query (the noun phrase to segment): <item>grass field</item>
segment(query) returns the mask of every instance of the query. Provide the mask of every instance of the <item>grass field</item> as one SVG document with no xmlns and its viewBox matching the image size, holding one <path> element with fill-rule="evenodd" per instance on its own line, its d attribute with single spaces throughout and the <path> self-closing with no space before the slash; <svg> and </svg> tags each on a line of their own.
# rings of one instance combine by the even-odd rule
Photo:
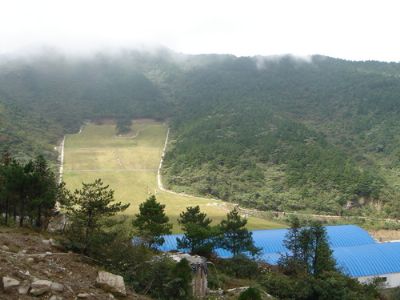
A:
<svg viewBox="0 0 400 300">
<path fill-rule="evenodd" d="M 69 189 L 73 190 L 81 187 L 82 182 L 90 182 L 99 177 L 115 191 L 115 198 L 119 201 L 131 204 L 125 213 L 131 215 L 137 213 L 139 204 L 145 200 L 150 194 L 155 194 L 158 200 L 166 205 L 167 213 L 174 224 L 174 231 L 180 231 L 175 222 L 180 212 L 188 206 L 200 205 L 202 211 L 206 212 L 214 221 L 220 221 L 233 206 L 221 201 L 173 194 L 157 190 L 157 170 L 160 160 L 167 129 L 164 124 L 150 120 L 137 120 L 133 122 L 132 131 L 128 136 L 120 137 L 115 135 L 115 125 L 109 122 L 100 125 L 92 124 L 85 126 L 81 133 L 67 136 L 65 142 L 64 173 L 63 178 Z M 249 228 L 258 229 L 283 227 L 284 225 L 265 219 L 249 217 Z"/>
</svg>

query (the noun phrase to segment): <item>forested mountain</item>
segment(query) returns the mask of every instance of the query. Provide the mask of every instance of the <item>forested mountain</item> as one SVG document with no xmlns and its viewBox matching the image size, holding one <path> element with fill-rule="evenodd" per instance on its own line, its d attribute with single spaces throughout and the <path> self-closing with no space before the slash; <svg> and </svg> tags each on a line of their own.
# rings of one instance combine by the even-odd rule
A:
<svg viewBox="0 0 400 300">
<path fill-rule="evenodd" d="M 77 131 L 85 120 L 95 120 L 99 118 L 107 118 L 146 117 L 163 118 L 167 116 L 168 107 L 159 89 L 134 65 L 120 57 L 114 57 L 99 55 L 95 57 L 83 59 L 81 58 L 69 59 L 51 52 L 50 54 L 28 59 L 14 59 L 0 63 L 0 97 L 1 129 L 0 133 L 1 149 L 12 148 L 20 157 L 32 156 L 33 152 L 46 151 L 47 155 L 54 157 L 53 145 L 62 138 L 64 133 Z"/>
<path fill-rule="evenodd" d="M 171 137 L 163 172 L 167 186 L 175 190 L 216 197 L 263 209 L 282 210 L 290 209 L 342 213 L 346 206 L 353 205 L 352 212 L 371 210 L 370 202 L 376 208 L 385 207 L 384 212 L 396 213 L 395 205 L 400 199 L 400 141 L 398 133 L 400 126 L 400 64 L 376 62 L 354 62 L 320 56 L 303 59 L 290 56 L 274 57 L 237 57 L 229 55 L 204 55 L 186 56 L 163 49 L 150 53 L 128 51 L 112 55 L 98 55 L 88 58 L 67 58 L 54 53 L 34 58 L 4 60 L 0 66 L 0 149 L 8 148 L 22 157 L 31 156 L 36 152 L 46 150 L 48 156 L 54 155 L 52 148 L 65 132 L 75 132 L 86 119 L 151 117 L 170 121 Z"/>
</svg>

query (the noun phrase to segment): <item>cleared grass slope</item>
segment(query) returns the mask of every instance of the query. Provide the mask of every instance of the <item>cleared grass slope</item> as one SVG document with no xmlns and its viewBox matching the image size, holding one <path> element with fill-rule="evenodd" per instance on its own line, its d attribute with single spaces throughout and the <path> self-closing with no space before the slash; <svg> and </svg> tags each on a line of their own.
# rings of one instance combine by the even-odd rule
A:
<svg viewBox="0 0 400 300">
<path fill-rule="evenodd" d="M 181 212 L 188 206 L 200 205 L 202 211 L 206 212 L 214 221 L 220 221 L 232 207 L 232 204 L 216 200 L 173 194 L 161 191 L 157 187 L 157 169 L 159 164 L 166 135 L 167 127 L 162 123 L 151 120 L 134 120 L 132 127 L 132 133 L 126 136 L 116 136 L 115 125 L 111 122 L 100 124 L 87 124 L 80 134 L 67 135 L 65 142 L 64 173 L 63 177 L 69 189 L 73 190 L 81 187 L 81 182 L 90 182 L 99 177 L 115 191 L 115 198 L 119 201 L 131 204 L 125 214 L 132 215 L 138 212 L 138 206 L 151 194 L 155 194 L 158 200 L 166 205 L 166 210 L 174 225 L 174 231 L 180 231 L 175 222 Z M 265 219 L 249 217 L 249 228 L 256 229 L 285 227 L 284 225 Z"/>
</svg>

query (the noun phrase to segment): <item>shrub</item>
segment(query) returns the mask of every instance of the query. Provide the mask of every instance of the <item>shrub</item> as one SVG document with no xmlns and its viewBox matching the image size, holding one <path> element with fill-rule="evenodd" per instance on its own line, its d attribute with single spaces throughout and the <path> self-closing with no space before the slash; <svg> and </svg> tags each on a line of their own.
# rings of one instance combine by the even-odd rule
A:
<svg viewBox="0 0 400 300">
<path fill-rule="evenodd" d="M 261 294 L 259 290 L 255 288 L 251 287 L 241 293 L 238 299 L 239 300 L 261 300 Z"/>
<path fill-rule="evenodd" d="M 140 266 L 136 272 L 136 281 L 134 284 L 134 289 L 139 292 L 145 294 L 149 294 L 152 298 L 165 300 L 182 299 L 191 299 L 191 289 L 192 271 L 187 261 L 186 260 L 176 263 L 168 257 L 157 257 L 156 258 Z"/>
<path fill-rule="evenodd" d="M 256 278 L 260 273 L 258 263 L 244 255 L 238 255 L 230 259 L 221 260 L 217 266 L 225 273 L 229 275 L 234 276 L 238 278 Z"/>
</svg>

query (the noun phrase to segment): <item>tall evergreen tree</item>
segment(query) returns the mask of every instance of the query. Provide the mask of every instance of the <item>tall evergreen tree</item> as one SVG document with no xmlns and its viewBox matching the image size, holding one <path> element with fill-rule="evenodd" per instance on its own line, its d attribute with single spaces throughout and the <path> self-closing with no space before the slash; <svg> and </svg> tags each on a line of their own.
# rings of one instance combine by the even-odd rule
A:
<svg viewBox="0 0 400 300">
<path fill-rule="evenodd" d="M 320 222 L 314 222 L 310 227 L 311 232 L 314 240 L 312 244 L 313 253 L 312 258 L 311 268 L 313 275 L 317 276 L 321 275 L 325 271 L 336 271 L 336 263 L 333 257 L 333 253 L 329 245 L 326 231 Z"/>
<path fill-rule="evenodd" d="M 196 254 L 207 256 L 211 254 L 213 249 L 215 246 L 215 241 L 216 229 L 210 225 L 212 220 L 208 218 L 206 214 L 201 212 L 199 205 L 194 207 L 187 207 L 186 211 L 182 212 L 179 217 L 178 222 L 184 232 L 184 236 L 181 238 L 177 238 L 177 244 L 179 249 L 189 249 L 191 253 Z"/>
<path fill-rule="evenodd" d="M 298 219 L 294 219 L 284 241 L 284 244 L 289 251 L 281 257 L 279 264 L 287 271 L 292 272 L 297 272 L 302 271 L 315 276 L 320 276 L 325 271 L 336 271 L 336 263 L 332 255 L 332 250 L 330 249 L 325 229 L 320 222 L 314 221 L 309 226 L 301 227 Z"/>
<path fill-rule="evenodd" d="M 55 205 L 59 187 L 57 180 L 54 174 L 49 167 L 47 162 L 42 155 L 39 155 L 33 163 L 33 168 L 31 192 L 31 200 L 32 214 L 36 214 L 36 226 L 42 226 L 42 217 L 48 217 L 50 210 L 54 208 Z"/>
<path fill-rule="evenodd" d="M 169 222 L 169 218 L 165 215 L 165 205 L 159 203 L 154 195 L 152 195 L 144 202 L 140 204 L 139 209 L 139 214 L 136 214 L 136 217 L 133 221 L 133 226 L 137 229 L 137 233 L 140 238 L 145 245 L 151 248 L 157 245 L 162 245 L 164 242 L 164 238 L 161 236 L 171 233 L 172 226 Z"/>
<path fill-rule="evenodd" d="M 291 253 L 293 257 L 293 258 L 298 259 L 301 257 L 301 246 L 300 239 L 301 229 L 301 225 L 300 220 L 296 217 L 295 217 L 290 221 L 291 225 L 291 226 L 287 233 L 284 241 L 284 245 Z"/>
<path fill-rule="evenodd" d="M 252 237 L 252 233 L 245 227 L 247 223 L 247 219 L 241 217 L 236 206 L 232 211 L 227 214 L 227 218 L 228 219 L 221 221 L 220 228 L 221 235 L 219 241 L 219 245 L 220 247 L 229 251 L 235 256 L 236 256 L 244 252 L 248 252 L 252 255 L 259 253 L 260 249 L 255 246 Z"/>
</svg>

